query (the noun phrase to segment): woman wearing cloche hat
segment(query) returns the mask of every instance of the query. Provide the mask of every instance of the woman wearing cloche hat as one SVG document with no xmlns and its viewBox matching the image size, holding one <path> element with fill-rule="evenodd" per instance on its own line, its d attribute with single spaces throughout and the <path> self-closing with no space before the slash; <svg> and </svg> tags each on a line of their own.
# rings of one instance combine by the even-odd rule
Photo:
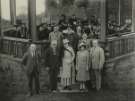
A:
<svg viewBox="0 0 135 101">
<path fill-rule="evenodd" d="M 85 83 L 86 81 L 90 79 L 89 74 L 89 53 L 86 48 L 86 44 L 82 42 L 82 43 L 79 44 L 79 51 L 77 52 L 76 63 L 76 68 L 77 74 L 76 79 L 80 84 L 80 90 L 86 90 Z"/>
<path fill-rule="evenodd" d="M 62 62 L 62 67 L 61 71 L 62 69 L 61 74 L 61 84 L 63 87 L 63 89 L 66 89 L 71 90 L 71 84 L 73 84 L 72 80 L 75 79 L 71 76 L 73 75 L 72 72 L 72 68 L 74 68 L 73 63 L 74 65 L 75 54 L 73 49 L 70 45 L 69 47 L 69 40 L 67 39 L 63 39 L 64 49 L 63 48 Z"/>
</svg>

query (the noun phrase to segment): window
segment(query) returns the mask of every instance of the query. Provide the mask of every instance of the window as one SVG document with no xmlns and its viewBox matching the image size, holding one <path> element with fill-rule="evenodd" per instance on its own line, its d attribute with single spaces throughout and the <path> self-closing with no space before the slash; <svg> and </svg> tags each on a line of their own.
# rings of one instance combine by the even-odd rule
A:
<svg viewBox="0 0 135 101">
<path fill-rule="evenodd" d="M 9 27 L 10 25 L 10 11 L 9 0 L 1 0 L 2 14 L 2 25 L 3 29 L 5 29 Z"/>
<path fill-rule="evenodd" d="M 124 34 L 128 32 L 131 32 L 132 20 L 132 0 L 107 0 L 107 18 L 108 22 L 107 20 L 108 24 L 108 35 L 116 34 L 116 35 L 120 35 L 121 33 Z M 120 34 L 117 34 L 118 32 Z"/>
</svg>

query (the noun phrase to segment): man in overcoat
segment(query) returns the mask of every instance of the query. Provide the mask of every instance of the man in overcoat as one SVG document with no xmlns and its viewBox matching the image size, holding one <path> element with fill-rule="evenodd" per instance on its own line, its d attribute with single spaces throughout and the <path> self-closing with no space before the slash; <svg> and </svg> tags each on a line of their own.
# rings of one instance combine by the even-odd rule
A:
<svg viewBox="0 0 135 101">
<path fill-rule="evenodd" d="M 26 69 L 26 72 L 28 79 L 29 93 L 30 91 L 29 95 L 33 95 L 34 91 L 33 86 L 33 80 L 35 84 L 35 88 L 36 94 L 39 94 L 40 87 L 39 78 L 39 71 L 40 73 L 39 64 L 39 56 L 37 52 L 37 46 L 33 43 L 32 43 L 29 48 L 28 50 L 24 55 L 22 60 L 22 64 L 25 65 Z"/>
</svg>

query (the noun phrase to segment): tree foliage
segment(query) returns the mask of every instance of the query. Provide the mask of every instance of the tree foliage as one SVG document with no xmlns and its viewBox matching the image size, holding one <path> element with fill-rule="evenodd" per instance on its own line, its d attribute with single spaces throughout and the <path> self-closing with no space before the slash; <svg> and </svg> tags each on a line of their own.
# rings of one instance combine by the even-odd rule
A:
<svg viewBox="0 0 135 101">
<path fill-rule="evenodd" d="M 87 8 L 89 4 L 89 0 L 80 0 L 76 2 L 77 7 L 82 7 Z"/>
<path fill-rule="evenodd" d="M 75 1 L 76 0 L 61 0 L 62 5 L 64 6 L 73 5 Z"/>
<path fill-rule="evenodd" d="M 46 0 L 48 8 L 49 7 L 57 8 L 58 5 L 56 1 L 54 0 Z"/>
</svg>

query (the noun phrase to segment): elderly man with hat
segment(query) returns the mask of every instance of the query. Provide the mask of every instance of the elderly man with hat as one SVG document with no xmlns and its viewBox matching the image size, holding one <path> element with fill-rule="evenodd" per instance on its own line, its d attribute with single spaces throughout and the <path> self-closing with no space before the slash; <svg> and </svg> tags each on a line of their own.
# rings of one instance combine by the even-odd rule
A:
<svg viewBox="0 0 135 101">
<path fill-rule="evenodd" d="M 46 51 L 45 56 L 45 61 L 46 67 L 49 72 L 50 84 L 50 89 L 52 92 L 56 92 L 57 88 L 57 84 L 58 80 L 57 79 L 59 71 L 60 63 L 60 55 L 57 49 L 57 40 L 52 40 L 50 46 Z"/>
</svg>

